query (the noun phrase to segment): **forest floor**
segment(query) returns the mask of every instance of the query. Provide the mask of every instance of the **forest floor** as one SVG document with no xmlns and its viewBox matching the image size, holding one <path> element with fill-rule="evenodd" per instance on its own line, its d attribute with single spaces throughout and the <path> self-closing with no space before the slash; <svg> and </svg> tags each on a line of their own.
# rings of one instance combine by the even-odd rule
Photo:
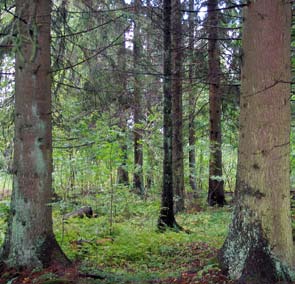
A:
<svg viewBox="0 0 295 284">
<path fill-rule="evenodd" d="M 226 236 L 232 208 L 228 206 L 221 208 L 210 208 L 205 205 L 190 205 L 186 212 L 177 215 L 177 222 L 186 229 L 182 232 L 168 231 L 161 233 L 156 230 L 159 208 L 159 204 L 156 198 L 149 200 L 142 200 L 132 194 L 118 195 L 111 211 L 108 200 L 89 197 L 80 202 L 75 201 L 59 202 L 54 205 L 54 226 L 56 237 L 65 253 L 72 260 L 73 264 L 70 268 L 57 267 L 50 267 L 44 270 L 22 271 L 6 270 L 1 272 L 0 284 L 106 284 L 124 283 L 151 284 L 169 283 L 184 284 L 219 284 L 232 283 L 219 269 L 217 258 L 217 253 Z M 92 206 L 96 218 L 71 218 L 64 221 L 63 214 L 87 204 Z M 4 217 L 8 211 L 8 202 L 3 199 L 0 203 L 0 244 L 3 240 L 5 227 Z"/>
<path fill-rule="evenodd" d="M 85 272 L 83 273 L 79 272 L 79 265 L 74 265 L 66 269 L 63 267 L 54 266 L 44 270 L 26 271 L 17 272 L 13 270 L 3 271 L 1 275 L 0 284 L 99 284 L 123 283 L 154 284 L 194 284 L 220 284 L 233 283 L 224 275 L 220 271 L 215 261 L 217 253 L 216 249 L 209 246 L 205 243 L 190 243 L 182 253 L 189 253 L 191 258 L 189 262 L 178 263 L 178 270 L 182 272 L 169 272 L 175 276 L 164 277 L 160 278 L 154 275 L 151 270 L 150 275 L 145 275 L 145 277 L 140 277 L 139 275 L 129 276 L 123 274 L 107 273 L 101 271 Z M 174 267 L 172 263 L 170 267 Z"/>
<path fill-rule="evenodd" d="M 229 284 L 234 283 L 220 272 L 217 256 L 218 251 L 226 237 L 231 217 L 232 207 L 227 205 L 223 208 L 209 207 L 200 201 L 194 204 L 189 205 L 186 211 L 176 216 L 178 223 L 186 230 L 179 232 L 168 230 L 163 233 L 158 232 L 156 228 L 160 204 L 157 197 L 147 200 L 143 200 L 125 191 L 112 198 L 113 205 L 110 207 L 109 196 L 94 196 L 78 197 L 78 200 L 61 200 L 53 204 L 54 229 L 56 237 L 63 250 L 73 263 L 70 267 L 53 266 L 42 270 L 38 269 L 21 271 L 7 270 L 0 266 L 0 284 L 159 284 Z M 9 200 L 0 200 L 0 246 L 3 241 L 9 209 Z M 89 204 L 95 213 L 91 218 L 74 218 L 64 219 L 65 214 Z M 293 227 L 295 218 L 295 214 L 292 210 Z"/>
</svg>

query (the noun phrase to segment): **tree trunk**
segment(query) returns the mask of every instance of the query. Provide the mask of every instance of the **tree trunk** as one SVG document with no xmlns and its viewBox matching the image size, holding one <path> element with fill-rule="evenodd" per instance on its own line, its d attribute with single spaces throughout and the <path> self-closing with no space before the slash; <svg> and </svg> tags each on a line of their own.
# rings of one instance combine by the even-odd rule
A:
<svg viewBox="0 0 295 284">
<path fill-rule="evenodd" d="M 133 180 L 135 192 L 142 196 L 143 196 L 145 192 L 144 188 L 143 177 L 143 158 L 142 129 L 141 124 L 143 123 L 142 102 L 142 97 L 140 83 L 139 64 L 140 66 L 140 52 L 141 42 L 140 37 L 139 16 L 140 0 L 135 0 L 135 16 L 137 17 L 134 23 L 133 55 L 134 65 L 134 167 L 135 165 L 134 174 L 134 180 Z"/>
<path fill-rule="evenodd" d="M 119 126 L 121 131 L 123 135 L 121 136 L 119 140 L 121 152 L 121 159 L 122 161 L 120 165 L 117 170 L 117 180 L 118 184 L 121 184 L 127 186 L 129 185 L 129 177 L 127 169 L 128 151 L 126 132 L 127 132 L 127 122 L 128 108 L 127 99 L 128 101 L 127 92 L 127 86 L 126 63 L 126 56 L 125 37 L 125 33 L 123 39 L 123 40 L 119 49 L 118 54 L 118 69 L 119 67 L 118 77 L 119 91 L 120 95 L 119 100 L 120 104 L 118 112 L 119 112 Z"/>
<path fill-rule="evenodd" d="M 153 59 L 153 48 L 154 48 L 152 40 L 152 34 L 155 31 L 152 26 L 153 7 L 150 0 L 146 0 L 146 10 L 145 17 L 148 22 L 148 29 L 146 29 L 145 37 L 146 45 L 146 52 L 145 56 L 147 61 L 151 66 L 157 63 Z M 145 96 L 147 119 L 147 123 L 149 126 L 151 122 L 149 118 L 153 113 L 152 106 L 155 105 L 155 98 L 159 92 L 156 84 L 156 80 L 155 76 L 147 75 L 145 77 L 146 82 L 145 85 Z M 154 146 L 147 142 L 146 156 L 147 158 L 147 165 L 145 173 L 146 181 L 145 187 L 146 193 L 151 189 L 154 183 L 154 166 L 155 162 L 153 149 L 151 148 Z M 148 130 L 147 136 L 149 136 L 152 134 L 152 130 Z M 147 139 L 150 141 L 152 139 Z"/>
<path fill-rule="evenodd" d="M 163 185 L 161 201 L 161 208 L 158 223 L 158 229 L 163 230 L 167 227 L 178 229 L 179 227 L 176 222 L 174 214 L 173 189 L 172 155 L 172 105 L 171 82 L 171 34 L 171 0 L 164 0 L 163 5 L 163 12 L 164 28 L 163 32 L 164 68 L 164 74 L 163 91 L 164 95 L 163 110 L 163 146 L 164 150 L 163 169 Z"/>
<path fill-rule="evenodd" d="M 122 134 L 124 134 L 120 138 L 121 159 L 122 160 L 121 164 L 118 168 L 117 171 L 117 180 L 118 184 L 124 185 L 127 186 L 129 185 L 129 177 L 127 169 L 128 153 L 127 139 L 126 137 L 127 123 L 125 115 L 125 113 L 120 113 L 120 126 L 119 124 Z"/>
<path fill-rule="evenodd" d="M 44 0 L 16 0 L 16 18 L 18 30 L 16 50 L 15 121 L 15 134 L 13 180 L 13 190 L 11 204 L 11 213 L 4 245 L 1 252 L 1 259 L 9 266 L 18 268 L 23 267 L 31 268 L 48 266 L 54 262 L 65 264 L 69 262 L 61 250 L 54 237 L 52 225 L 52 210 L 50 205 L 52 198 L 52 153 L 51 100 L 50 48 L 50 33 L 51 13 L 50 1 Z"/>
<path fill-rule="evenodd" d="M 189 83 L 190 87 L 189 96 L 189 182 L 194 195 L 196 198 L 198 195 L 197 189 L 196 172 L 196 160 L 195 145 L 196 141 L 195 132 L 195 95 L 192 90 L 193 82 L 193 62 L 194 40 L 194 14 L 189 12 L 189 32 L 188 30 L 189 38 L 189 52 L 190 56 L 189 61 L 190 62 L 189 69 Z M 191 12 L 194 8 L 194 0 L 189 0 L 189 9 Z"/>
<path fill-rule="evenodd" d="M 210 132 L 210 150 L 209 173 L 208 203 L 212 206 L 216 204 L 222 206 L 225 204 L 224 189 L 223 187 L 224 183 L 222 179 L 222 162 L 221 139 L 221 103 L 220 80 L 220 68 L 219 49 L 217 40 L 218 38 L 218 0 L 208 0 L 208 26 L 209 24 L 208 33 L 208 64 L 209 94 L 209 110 Z"/>
<path fill-rule="evenodd" d="M 184 176 L 183 153 L 183 145 L 182 130 L 183 126 L 182 109 L 182 45 L 181 47 L 182 39 L 182 22 L 181 7 L 180 0 L 172 0 L 172 19 L 173 17 L 172 26 L 172 95 L 172 109 L 173 133 L 172 150 L 173 179 L 173 185 L 175 204 L 175 213 L 180 212 L 184 210 Z"/>
<path fill-rule="evenodd" d="M 232 279 L 238 279 L 240 283 L 262 284 L 291 283 L 295 275 L 291 268 L 293 264 L 293 245 L 290 214 L 290 165 L 290 105 L 289 101 L 291 76 L 290 71 L 290 43 L 291 9 L 290 1 L 272 0 L 274 1 L 261 0 L 251 2 L 244 12 L 243 48 L 244 52 L 242 70 L 242 76 L 240 109 L 240 125 L 237 186 L 236 191 L 236 204 L 232 223 L 229 229 L 229 233 L 220 253 L 219 257 L 223 270 L 227 271 Z"/>
<path fill-rule="evenodd" d="M 146 185 L 145 187 L 147 192 L 151 189 L 154 183 L 153 169 L 154 167 L 154 152 L 152 150 L 150 145 L 148 145 L 147 152 L 147 160 L 149 165 L 146 171 Z"/>
</svg>

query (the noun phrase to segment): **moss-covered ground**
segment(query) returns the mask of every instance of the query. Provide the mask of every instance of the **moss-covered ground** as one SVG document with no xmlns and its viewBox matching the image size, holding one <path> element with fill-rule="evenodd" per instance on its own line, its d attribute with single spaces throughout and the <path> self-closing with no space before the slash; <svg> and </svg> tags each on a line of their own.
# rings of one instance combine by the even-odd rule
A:
<svg viewBox="0 0 295 284">
<path fill-rule="evenodd" d="M 127 192 L 121 199 L 113 200 L 112 210 L 106 199 L 103 201 L 91 196 L 83 199 L 82 203 L 75 200 L 60 201 L 53 204 L 54 210 L 54 228 L 56 236 L 63 250 L 75 265 L 67 270 L 52 267 L 46 270 L 27 271 L 22 273 L 7 270 L 1 277 L 0 283 L 7 284 L 35 283 L 39 284 L 68 283 L 218 283 L 231 283 L 219 271 L 216 255 L 225 238 L 231 214 L 231 207 L 219 208 L 212 208 L 198 205 L 200 199 L 189 205 L 189 209 L 185 212 L 177 215 L 177 221 L 185 230 L 180 232 L 176 232 L 168 230 L 164 233 L 158 232 L 156 227 L 159 210 L 159 203 L 153 199 L 143 200 Z M 62 217 L 64 212 L 68 212 L 85 204 L 91 205 L 96 216 L 92 218 L 71 218 L 65 221 Z M 1 201 L 0 208 L 0 236 L 3 241 L 8 209 L 8 201 Z"/>
<path fill-rule="evenodd" d="M 3 270 L 0 266 L 0 284 L 91 284 L 133 283 L 144 284 L 172 283 L 183 284 L 228 284 L 232 282 L 223 275 L 219 269 L 217 259 L 217 252 L 225 239 L 231 216 L 232 206 L 221 208 L 207 206 L 200 200 L 195 200 L 190 203 L 186 212 L 177 215 L 177 221 L 186 230 L 178 232 L 168 230 L 164 233 L 158 232 L 156 227 L 159 210 L 158 198 L 148 198 L 144 200 L 129 192 L 125 192 L 112 199 L 113 203 L 110 207 L 110 199 L 95 195 L 90 195 L 73 199 L 69 197 L 52 204 L 54 209 L 54 228 L 56 236 L 63 250 L 72 261 L 73 265 L 67 268 L 57 266 L 42 270 L 25 271 Z M 77 217 L 64 220 L 63 215 L 84 205 L 90 205 L 95 213 L 93 218 L 81 218 Z M 9 208 L 9 200 L 1 200 L 0 205 L 0 242 L 3 242 L 4 235 Z M 293 209 L 291 218 L 295 220 L 295 214 Z"/>
</svg>

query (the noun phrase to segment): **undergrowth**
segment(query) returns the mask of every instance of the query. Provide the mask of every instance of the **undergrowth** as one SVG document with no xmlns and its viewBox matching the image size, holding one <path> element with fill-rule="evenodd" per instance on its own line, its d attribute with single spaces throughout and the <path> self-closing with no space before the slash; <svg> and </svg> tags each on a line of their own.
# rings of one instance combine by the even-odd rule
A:
<svg viewBox="0 0 295 284">
<path fill-rule="evenodd" d="M 78 261 L 85 271 L 100 270 L 122 279 L 111 283 L 142 283 L 162 278 L 174 277 L 183 271 L 189 266 L 193 269 L 202 270 L 217 267 L 216 253 L 212 253 L 212 249 L 220 247 L 225 238 L 230 217 L 230 209 L 207 208 L 195 213 L 182 213 L 177 216 L 178 222 L 185 228 L 185 232 L 174 232 L 169 230 L 164 233 L 159 233 L 156 226 L 160 206 L 158 202 L 151 199 L 143 200 L 131 193 L 124 192 L 126 198 L 120 197 L 129 201 L 116 205 L 116 212 L 111 212 L 107 202 L 98 202 L 95 198 L 87 197 L 87 203 L 93 207 L 96 214 L 98 214 L 97 218 L 72 218 L 68 220 L 63 220 L 60 215 L 61 207 L 56 205 L 55 216 L 55 233 L 57 238 L 66 254 L 74 261 Z M 198 262 L 196 258 L 196 250 L 198 250 Z"/>
<path fill-rule="evenodd" d="M 181 232 L 167 231 L 163 233 L 157 232 L 157 221 L 160 209 L 159 197 L 154 195 L 144 199 L 126 190 L 120 189 L 111 197 L 112 205 L 110 201 L 110 195 L 102 192 L 81 196 L 74 193 L 67 195 L 66 199 L 58 199 L 52 204 L 53 208 L 54 229 L 57 239 L 67 256 L 78 265 L 83 273 L 88 273 L 104 275 L 106 280 L 90 281 L 86 283 L 173 283 L 174 279 L 178 279 L 176 283 L 212 283 L 210 282 L 200 282 L 207 274 L 209 280 L 219 271 L 216 256 L 217 250 L 222 244 L 225 238 L 230 217 L 231 207 L 219 208 L 209 208 L 198 200 L 189 205 L 189 210 L 176 216 L 178 222 L 186 230 Z M 64 214 L 86 205 L 92 207 L 95 215 L 93 218 L 83 218 L 75 217 L 67 219 L 63 218 Z M 2 244 L 9 210 L 9 201 L 1 201 L 0 206 L 0 241 Z M 183 280 L 188 276 L 190 280 Z M 220 278 L 219 273 L 215 276 Z"/>
</svg>

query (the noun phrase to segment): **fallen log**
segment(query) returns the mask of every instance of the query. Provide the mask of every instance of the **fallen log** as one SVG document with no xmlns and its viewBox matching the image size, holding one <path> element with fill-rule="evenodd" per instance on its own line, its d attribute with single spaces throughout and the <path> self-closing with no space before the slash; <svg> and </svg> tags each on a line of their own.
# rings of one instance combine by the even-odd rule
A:
<svg viewBox="0 0 295 284">
<path fill-rule="evenodd" d="M 68 213 L 63 216 L 63 219 L 68 219 L 73 217 L 77 217 L 84 218 L 85 216 L 89 218 L 90 218 L 94 217 L 92 208 L 90 206 L 87 206 L 80 208 L 72 212 Z"/>
<path fill-rule="evenodd" d="M 101 280 L 106 278 L 105 276 L 97 274 L 85 273 L 79 273 L 79 277 L 84 278 L 100 279 L 101 279 Z"/>
</svg>

